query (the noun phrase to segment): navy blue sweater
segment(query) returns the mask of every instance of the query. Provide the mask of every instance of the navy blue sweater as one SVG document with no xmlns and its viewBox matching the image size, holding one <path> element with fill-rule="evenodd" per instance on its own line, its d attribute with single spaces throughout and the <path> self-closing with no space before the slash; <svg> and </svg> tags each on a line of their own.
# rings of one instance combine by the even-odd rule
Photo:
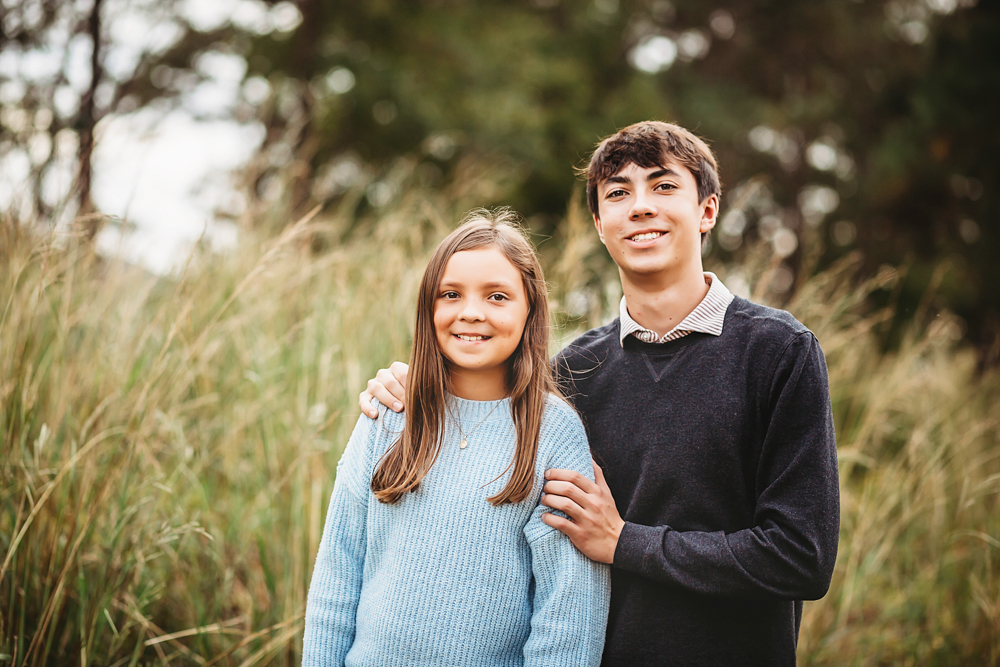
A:
<svg viewBox="0 0 1000 667">
<path fill-rule="evenodd" d="M 602 467 L 625 524 L 613 559 L 611 604 L 603 663 L 608 666 L 675 665 L 794 665 L 802 599 L 819 599 L 827 591 L 835 562 L 839 531 L 839 494 L 837 460 L 825 358 L 813 334 L 789 314 L 736 298 L 727 311 L 722 336 L 694 333 L 664 344 L 648 344 L 629 337 L 621 347 L 618 321 L 583 334 L 553 360 L 564 391 L 584 418 L 595 459 Z"/>
</svg>

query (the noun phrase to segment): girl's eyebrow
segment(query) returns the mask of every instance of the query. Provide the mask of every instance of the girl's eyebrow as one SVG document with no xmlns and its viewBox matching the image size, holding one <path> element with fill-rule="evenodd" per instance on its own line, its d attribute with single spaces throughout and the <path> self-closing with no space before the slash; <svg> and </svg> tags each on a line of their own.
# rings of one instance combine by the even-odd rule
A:
<svg viewBox="0 0 1000 667">
<path fill-rule="evenodd" d="M 492 281 L 481 284 L 483 288 L 490 289 L 513 289 L 513 284 L 507 281 Z M 466 284 L 452 281 L 443 281 L 440 285 L 441 289 L 448 287 L 452 288 L 459 287 L 465 287 Z"/>
<path fill-rule="evenodd" d="M 483 283 L 481 287 L 484 291 L 499 290 L 503 290 L 506 292 L 514 292 L 514 285 L 504 280 L 493 280 L 487 283 Z M 459 283 L 449 281 L 441 283 L 439 290 L 453 290 L 467 288 L 468 286 L 463 283 Z"/>
</svg>

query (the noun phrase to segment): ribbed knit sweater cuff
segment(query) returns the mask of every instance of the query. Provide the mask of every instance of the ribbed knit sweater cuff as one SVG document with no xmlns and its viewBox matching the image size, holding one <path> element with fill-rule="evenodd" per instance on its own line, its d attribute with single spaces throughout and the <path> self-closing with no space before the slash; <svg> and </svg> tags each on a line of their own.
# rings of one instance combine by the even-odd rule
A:
<svg viewBox="0 0 1000 667">
<path fill-rule="evenodd" d="M 641 574 L 645 572 L 645 563 L 647 555 L 654 552 L 662 539 L 664 534 L 669 528 L 662 526 L 646 526 L 629 522 L 625 522 L 617 544 L 613 560 L 613 566 L 628 571 Z"/>
</svg>

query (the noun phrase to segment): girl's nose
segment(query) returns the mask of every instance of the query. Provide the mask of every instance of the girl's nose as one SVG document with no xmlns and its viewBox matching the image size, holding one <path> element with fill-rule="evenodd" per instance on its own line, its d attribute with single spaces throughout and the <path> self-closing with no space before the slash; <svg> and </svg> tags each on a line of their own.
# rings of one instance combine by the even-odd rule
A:
<svg viewBox="0 0 1000 667">
<path fill-rule="evenodd" d="M 463 321 L 480 321 L 484 320 L 484 311 L 481 304 L 476 299 L 467 299 L 458 317 Z"/>
</svg>

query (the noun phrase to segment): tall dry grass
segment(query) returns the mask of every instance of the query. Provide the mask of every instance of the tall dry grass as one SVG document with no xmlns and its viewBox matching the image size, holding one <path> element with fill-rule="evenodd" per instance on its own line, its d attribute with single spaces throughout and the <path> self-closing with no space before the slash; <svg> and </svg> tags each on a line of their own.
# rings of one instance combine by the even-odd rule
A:
<svg viewBox="0 0 1000 667">
<path fill-rule="evenodd" d="M 937 315 L 925 329 L 912 328 L 897 351 L 883 354 L 873 333 L 891 313 L 857 316 L 859 299 L 870 289 L 895 282 L 895 272 L 888 269 L 860 289 L 851 290 L 852 267 L 849 261 L 806 284 L 789 307 L 818 334 L 827 356 L 838 441 L 842 496 L 842 524 L 840 550 L 831 590 L 822 601 L 806 606 L 799 654 L 803 664 L 904 665 L 1000 665 L 1000 386 L 1000 375 L 994 370 L 979 376 L 973 351 L 955 347 L 960 324 L 946 312 Z"/>
<path fill-rule="evenodd" d="M 407 357 L 415 289 L 429 251 L 459 217 L 454 192 L 438 198 L 414 190 L 374 220 L 335 211 L 304 219 L 268 241 L 247 237 L 237 251 L 222 257 L 196 250 L 180 274 L 161 280 L 130 267 L 97 259 L 72 237 L 33 234 L 4 223 L 0 241 L 0 427 L 3 439 L 0 499 L 0 665 L 298 665 L 305 597 L 337 459 L 357 415 L 356 400 L 364 379 L 389 360 Z M 877 334 L 883 315 L 864 312 L 865 291 L 892 286 L 891 270 L 858 290 L 850 261 L 803 284 L 789 308 L 816 332 L 827 353 L 841 455 L 843 508 L 841 548 L 832 590 L 821 602 L 807 604 L 799 650 L 802 664 L 1000 664 L 1000 440 L 997 415 L 1000 375 L 976 376 L 972 354 L 955 345 L 947 315 L 911 334 L 897 352 L 881 353 Z M 556 238 L 541 243 L 564 341 L 613 312 L 617 282 L 581 210 L 572 209 Z M 766 286 L 768 264 L 762 261 L 735 268 Z"/>
</svg>

